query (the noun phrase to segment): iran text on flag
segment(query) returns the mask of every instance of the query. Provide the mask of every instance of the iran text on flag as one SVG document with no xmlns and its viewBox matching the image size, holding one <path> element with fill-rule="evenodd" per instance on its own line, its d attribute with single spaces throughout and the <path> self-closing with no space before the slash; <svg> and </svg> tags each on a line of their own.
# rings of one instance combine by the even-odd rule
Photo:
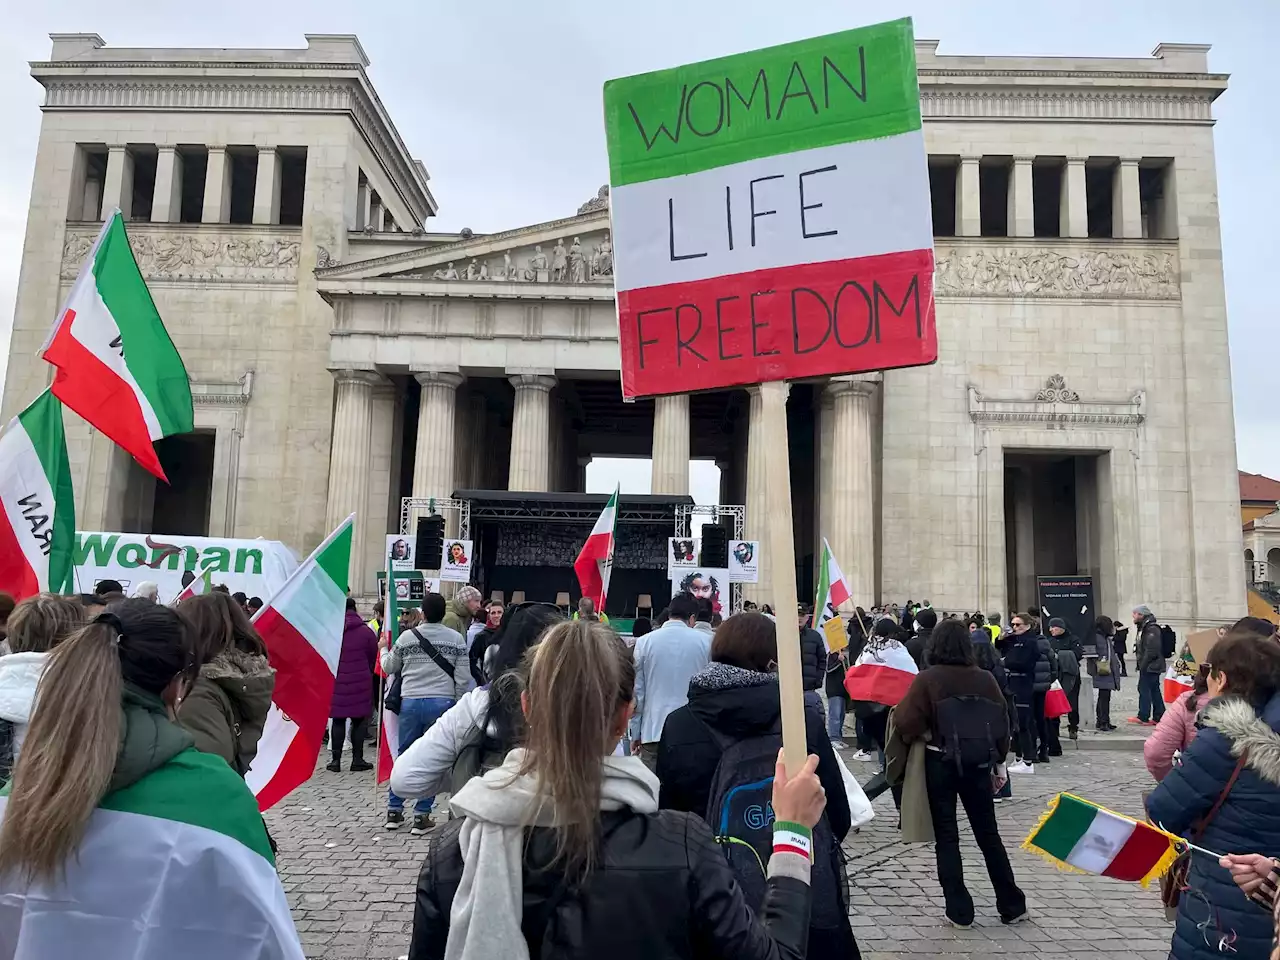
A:
<svg viewBox="0 0 1280 960">
<path fill-rule="evenodd" d="M 617 511 L 620 488 L 615 488 L 576 560 L 574 566 L 583 596 L 593 599 L 597 613 L 603 614 L 613 562 Z"/>
<path fill-rule="evenodd" d="M 375 775 L 377 784 L 385 782 L 390 778 L 395 758 L 398 754 L 398 715 L 385 707 L 379 697 L 380 725 L 378 736 L 378 756 Z M 398 600 L 395 587 L 394 559 L 389 552 L 386 567 L 384 614 L 380 628 L 380 649 L 388 648 L 396 642 L 399 625 Z M 385 697 L 386 675 L 381 666 L 380 654 L 375 663 L 376 682 L 383 685 L 382 692 Z"/>
<path fill-rule="evenodd" d="M 348 517 L 294 573 L 252 620 L 267 647 L 270 661 L 276 673 L 272 702 L 256 757 L 244 778 L 264 811 L 311 777 L 326 729 L 342 642 L 354 515 Z"/>
<path fill-rule="evenodd" d="M 166 479 L 153 445 L 160 438 L 193 430 L 193 407 L 187 371 L 160 317 L 131 251 L 119 209 L 109 215 L 71 290 L 64 307 L 43 350 L 43 357 L 57 368 L 51 390 L 67 406 L 135 458 L 141 466 L 160 479 Z"/>
<path fill-rule="evenodd" d="M 62 417 L 62 404 L 47 390 L 0 433 L 0 591 L 20 600 L 43 591 L 73 592 L 74 499 Z"/>
<path fill-rule="evenodd" d="M 930 198 L 911 21 L 906 19 L 605 83 L 604 93 L 624 396 L 631 397 L 930 363 L 937 357 L 932 281 L 933 252 Z"/>
<path fill-rule="evenodd" d="M 846 673 L 845 688 L 851 700 L 881 703 L 887 706 L 896 706 L 905 694 L 918 672 L 918 667 L 905 646 L 895 639 L 874 637 L 867 642 L 852 668 Z"/>
</svg>

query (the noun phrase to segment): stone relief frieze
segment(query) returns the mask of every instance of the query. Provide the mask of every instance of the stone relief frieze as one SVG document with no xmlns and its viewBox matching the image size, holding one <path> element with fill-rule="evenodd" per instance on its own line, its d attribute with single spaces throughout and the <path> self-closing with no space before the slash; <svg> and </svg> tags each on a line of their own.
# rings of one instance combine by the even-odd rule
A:
<svg viewBox="0 0 1280 960">
<path fill-rule="evenodd" d="M 421 269 L 402 275 L 413 278 L 449 281 L 482 281 L 552 283 L 562 284 L 607 283 L 613 280 L 614 258 L 611 236 L 607 231 L 592 245 L 592 237 L 567 236 L 556 239 L 547 250 L 542 244 L 535 244 L 531 250 L 508 250 L 490 257 L 463 257 L 434 268 Z"/>
<path fill-rule="evenodd" d="M 296 279 L 301 243 L 296 239 L 238 234 L 233 235 L 199 232 L 147 231 L 136 226 L 130 229 L 130 244 L 143 276 L 150 280 L 210 280 L 256 282 L 282 282 Z M 64 244 L 61 271 L 62 278 L 70 279 L 76 276 L 96 237 L 96 231 L 68 231 Z"/>
<path fill-rule="evenodd" d="M 1175 254 L 1165 250 L 1085 250 L 983 247 L 974 249 L 939 247 L 936 260 L 935 293 L 940 296 L 965 297 L 997 296 L 1006 297 L 1112 299 L 1178 299 L 1181 295 Z"/>
</svg>

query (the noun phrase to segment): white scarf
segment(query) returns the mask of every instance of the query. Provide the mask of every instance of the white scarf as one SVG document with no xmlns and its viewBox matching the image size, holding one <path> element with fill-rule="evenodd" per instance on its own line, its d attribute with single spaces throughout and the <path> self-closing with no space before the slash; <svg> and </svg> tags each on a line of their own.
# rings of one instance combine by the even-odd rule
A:
<svg viewBox="0 0 1280 960">
<path fill-rule="evenodd" d="M 526 826 L 556 826 L 555 812 L 537 800 L 536 776 L 519 774 L 527 756 L 524 748 L 513 749 L 501 766 L 467 783 L 449 802 L 454 813 L 466 818 L 458 837 L 465 867 L 452 904 L 444 960 L 528 960 L 529 952 L 522 932 L 523 894 L 522 859 Z M 656 813 L 660 783 L 638 757 L 601 757 L 601 811 L 628 809 L 638 813 Z"/>
</svg>

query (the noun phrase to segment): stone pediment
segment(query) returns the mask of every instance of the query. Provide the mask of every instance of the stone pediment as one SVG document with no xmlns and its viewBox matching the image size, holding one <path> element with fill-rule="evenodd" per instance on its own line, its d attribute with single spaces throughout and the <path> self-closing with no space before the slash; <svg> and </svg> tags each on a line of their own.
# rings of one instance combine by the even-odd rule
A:
<svg viewBox="0 0 1280 960">
<path fill-rule="evenodd" d="M 491 234 L 470 236 L 451 242 L 362 261 L 338 264 L 317 269 L 316 276 L 323 287 L 350 281 L 432 281 L 463 285 L 474 282 L 582 284 L 610 288 L 613 281 L 613 259 L 608 208 L 591 210 L 572 217 Z"/>
</svg>

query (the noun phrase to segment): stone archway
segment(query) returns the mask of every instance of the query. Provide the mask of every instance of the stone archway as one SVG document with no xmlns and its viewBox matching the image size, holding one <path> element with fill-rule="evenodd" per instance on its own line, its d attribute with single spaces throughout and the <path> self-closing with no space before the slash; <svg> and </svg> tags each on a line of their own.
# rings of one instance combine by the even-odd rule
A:
<svg viewBox="0 0 1280 960">
<path fill-rule="evenodd" d="M 1252 585 L 1255 581 L 1255 573 L 1254 554 L 1252 549 L 1245 549 L 1244 553 L 1245 561 L 1246 583 Z"/>
</svg>

